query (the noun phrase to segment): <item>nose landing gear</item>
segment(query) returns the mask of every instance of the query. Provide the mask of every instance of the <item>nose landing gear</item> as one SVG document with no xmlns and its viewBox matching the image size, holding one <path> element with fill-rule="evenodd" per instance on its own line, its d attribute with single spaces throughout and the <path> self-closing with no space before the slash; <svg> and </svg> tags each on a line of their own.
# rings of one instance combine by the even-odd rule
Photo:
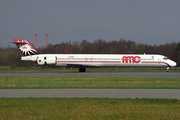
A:
<svg viewBox="0 0 180 120">
<path fill-rule="evenodd" d="M 166 72 L 169 72 L 169 67 L 170 66 L 166 65 Z"/>
<path fill-rule="evenodd" d="M 169 66 L 166 70 L 166 72 L 169 72 Z"/>
</svg>

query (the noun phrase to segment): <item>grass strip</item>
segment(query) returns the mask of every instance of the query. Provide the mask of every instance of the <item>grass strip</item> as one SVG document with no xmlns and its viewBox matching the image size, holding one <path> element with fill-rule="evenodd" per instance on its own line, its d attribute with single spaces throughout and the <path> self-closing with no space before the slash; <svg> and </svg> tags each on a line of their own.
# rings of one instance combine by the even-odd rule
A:
<svg viewBox="0 0 180 120">
<path fill-rule="evenodd" d="M 180 100 L 172 99 L 121 99 L 99 98 L 0 98 L 0 119 L 3 120 L 7 119 L 20 120 L 32 120 L 36 119 L 40 120 L 49 119 L 55 120 L 56 119 L 60 119 L 65 120 L 63 119 L 84 120 L 92 120 L 99 119 L 97 120 L 106 119 L 114 119 L 112 120 L 121 119 L 133 120 L 140 119 L 156 120 L 159 119 L 165 120 L 176 119 L 180 119 Z"/>
<path fill-rule="evenodd" d="M 9 77 L 4 76 L 0 76 L 0 89 L 67 89 L 77 89 L 126 89 L 180 89 L 180 78 L 160 78 L 132 77 L 85 77 L 69 76 L 71 77 L 51 76 L 7 76 Z"/>
</svg>

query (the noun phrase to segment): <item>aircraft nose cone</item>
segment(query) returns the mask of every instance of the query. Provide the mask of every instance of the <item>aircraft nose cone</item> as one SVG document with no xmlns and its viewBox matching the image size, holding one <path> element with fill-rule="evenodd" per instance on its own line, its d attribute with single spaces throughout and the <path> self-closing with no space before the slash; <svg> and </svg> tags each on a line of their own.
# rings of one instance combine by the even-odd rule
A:
<svg viewBox="0 0 180 120">
<path fill-rule="evenodd" d="M 176 62 L 172 61 L 171 60 L 170 66 L 172 67 L 174 67 L 178 64 Z"/>
</svg>

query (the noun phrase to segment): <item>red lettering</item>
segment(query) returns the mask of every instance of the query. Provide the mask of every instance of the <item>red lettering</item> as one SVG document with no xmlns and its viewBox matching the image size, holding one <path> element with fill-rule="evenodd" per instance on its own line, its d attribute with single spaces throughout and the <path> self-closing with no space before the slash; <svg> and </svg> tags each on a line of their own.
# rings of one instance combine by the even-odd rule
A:
<svg viewBox="0 0 180 120">
<path fill-rule="evenodd" d="M 140 63 L 141 59 L 139 56 L 135 56 L 135 60 L 134 63 Z"/>
<path fill-rule="evenodd" d="M 123 56 L 122 59 L 122 63 L 139 63 L 141 60 L 142 59 L 138 56 Z"/>
</svg>

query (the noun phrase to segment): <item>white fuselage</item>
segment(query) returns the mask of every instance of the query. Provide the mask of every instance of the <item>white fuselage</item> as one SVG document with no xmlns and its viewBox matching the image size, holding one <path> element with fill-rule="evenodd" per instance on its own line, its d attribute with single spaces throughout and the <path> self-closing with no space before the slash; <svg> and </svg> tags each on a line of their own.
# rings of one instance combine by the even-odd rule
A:
<svg viewBox="0 0 180 120">
<path fill-rule="evenodd" d="M 21 57 L 21 60 L 34 61 L 35 61 L 40 65 L 52 65 L 64 67 L 80 67 L 78 68 L 85 67 L 83 68 L 88 67 L 165 67 L 167 68 L 176 66 L 176 63 L 173 61 L 164 56 L 160 55 L 140 54 L 40 54 L 36 55 L 26 56 Z"/>
</svg>

